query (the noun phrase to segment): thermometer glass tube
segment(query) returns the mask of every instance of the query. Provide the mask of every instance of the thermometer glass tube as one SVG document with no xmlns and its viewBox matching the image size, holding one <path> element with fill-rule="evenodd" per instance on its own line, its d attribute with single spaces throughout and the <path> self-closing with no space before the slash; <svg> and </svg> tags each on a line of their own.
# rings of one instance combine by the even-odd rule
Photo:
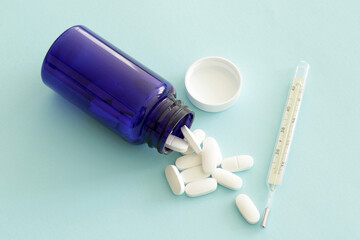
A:
<svg viewBox="0 0 360 240">
<path fill-rule="evenodd" d="M 292 83 L 289 93 L 288 99 L 285 108 L 282 121 L 280 128 L 279 135 L 276 143 L 272 161 L 271 163 L 267 180 L 267 183 L 269 191 L 268 198 L 261 226 L 265 228 L 270 210 L 271 202 L 274 195 L 275 191 L 282 183 L 287 160 L 290 147 L 293 137 L 293 135 L 300 108 L 301 103 L 305 85 L 309 69 L 309 64 L 302 60 L 297 66 L 295 76 Z"/>
</svg>

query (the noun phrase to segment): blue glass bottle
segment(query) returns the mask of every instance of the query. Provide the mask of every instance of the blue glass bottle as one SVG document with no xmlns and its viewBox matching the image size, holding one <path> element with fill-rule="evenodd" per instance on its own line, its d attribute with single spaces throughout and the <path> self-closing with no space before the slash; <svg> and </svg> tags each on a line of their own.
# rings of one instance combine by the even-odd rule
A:
<svg viewBox="0 0 360 240">
<path fill-rule="evenodd" d="M 43 62 L 41 74 L 45 84 L 117 133 L 130 143 L 137 144 L 147 143 L 151 147 L 157 148 L 158 152 L 166 154 L 171 151 L 163 146 L 169 134 L 182 137 L 180 129 L 183 125 L 191 126 L 194 116 L 193 112 L 179 100 L 177 100 L 175 90 L 171 84 L 136 61 L 85 27 L 81 26 L 74 26 L 64 32 L 53 44 L 49 50 Z"/>
</svg>

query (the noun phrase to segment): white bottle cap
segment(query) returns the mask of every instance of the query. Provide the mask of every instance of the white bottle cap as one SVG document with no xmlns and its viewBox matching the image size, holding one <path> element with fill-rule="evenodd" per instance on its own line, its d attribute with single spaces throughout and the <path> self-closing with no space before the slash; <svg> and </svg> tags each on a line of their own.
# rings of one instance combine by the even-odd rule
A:
<svg viewBox="0 0 360 240">
<path fill-rule="evenodd" d="M 185 77 L 185 86 L 189 100 L 197 107 L 205 111 L 212 112 L 217 112 L 225 110 L 234 104 L 237 100 L 240 93 L 242 77 L 240 72 L 236 66 L 231 62 L 224 58 L 214 56 L 212 57 L 207 57 L 200 59 L 191 65 L 188 70 Z"/>
</svg>

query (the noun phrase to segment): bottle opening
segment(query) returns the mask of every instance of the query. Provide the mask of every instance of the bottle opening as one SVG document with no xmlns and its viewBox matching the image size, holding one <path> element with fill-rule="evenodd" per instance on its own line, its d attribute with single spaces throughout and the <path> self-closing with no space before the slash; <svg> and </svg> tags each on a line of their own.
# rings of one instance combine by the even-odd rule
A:
<svg viewBox="0 0 360 240">
<path fill-rule="evenodd" d="M 188 106 L 184 105 L 183 102 L 172 97 L 167 97 L 160 103 L 155 108 L 150 115 L 145 125 L 144 130 L 145 137 L 149 146 L 157 148 L 158 152 L 164 154 L 168 154 L 172 152 L 171 150 L 164 147 L 166 140 L 170 134 L 183 138 L 180 128 L 185 125 L 190 128 L 194 119 L 194 112 L 191 111 Z"/>
<path fill-rule="evenodd" d="M 178 137 L 183 138 L 184 137 L 181 131 L 181 127 L 185 125 L 189 128 L 191 127 L 193 120 L 194 116 L 193 113 L 188 113 L 177 122 L 175 126 L 169 133 L 165 133 L 164 136 L 165 141 L 160 141 L 163 143 L 161 147 L 160 145 L 160 149 L 162 149 L 162 153 L 167 154 L 171 152 L 173 151 L 169 149 L 165 147 L 164 147 L 166 140 L 170 134 Z"/>
</svg>

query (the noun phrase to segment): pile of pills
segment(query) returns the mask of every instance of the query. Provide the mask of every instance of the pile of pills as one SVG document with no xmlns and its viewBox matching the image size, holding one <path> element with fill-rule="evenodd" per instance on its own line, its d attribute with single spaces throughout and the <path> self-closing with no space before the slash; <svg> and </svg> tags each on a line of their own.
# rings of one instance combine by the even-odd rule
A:
<svg viewBox="0 0 360 240">
<path fill-rule="evenodd" d="M 171 135 L 166 139 L 165 147 L 178 152 L 184 155 L 177 159 L 174 165 L 168 165 L 165 170 L 165 175 L 172 192 L 176 195 L 180 195 L 185 192 L 187 196 L 192 197 L 200 196 L 211 193 L 217 189 L 217 184 L 233 190 L 237 190 L 241 188 L 243 183 L 242 179 L 233 172 L 243 171 L 252 167 L 254 163 L 253 158 L 247 155 L 235 156 L 229 158 L 223 159 L 221 151 L 216 140 L 211 137 L 206 137 L 205 131 L 198 129 L 192 132 L 187 126 L 183 126 L 181 129 L 185 139 Z M 249 223 L 254 224 L 259 221 L 260 215 L 258 210 L 250 198 L 244 194 L 239 194 L 236 199 L 236 204 L 240 212 Z"/>
</svg>

